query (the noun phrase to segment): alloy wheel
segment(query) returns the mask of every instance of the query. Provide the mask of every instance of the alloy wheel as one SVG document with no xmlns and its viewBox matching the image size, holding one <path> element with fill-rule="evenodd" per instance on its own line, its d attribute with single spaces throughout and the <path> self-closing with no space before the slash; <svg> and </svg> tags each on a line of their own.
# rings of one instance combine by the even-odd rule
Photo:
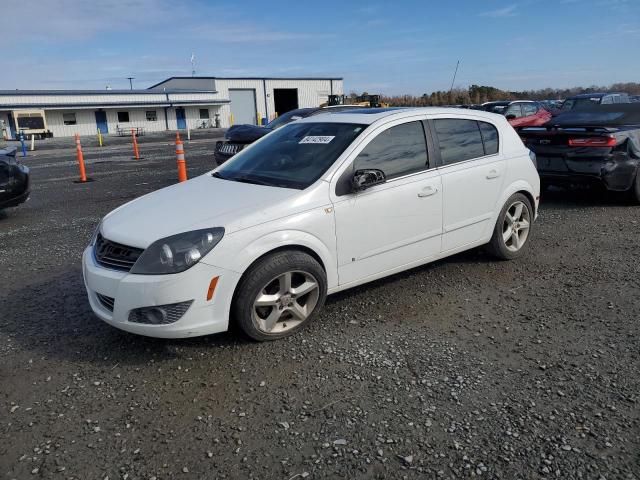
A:
<svg viewBox="0 0 640 480">
<path fill-rule="evenodd" d="M 300 271 L 288 271 L 269 281 L 260 291 L 254 300 L 252 314 L 254 326 L 262 332 L 268 334 L 281 333 L 293 329 L 305 321 L 312 313 L 318 301 L 320 292 L 319 284 L 316 278 L 308 272 Z"/>
<path fill-rule="evenodd" d="M 507 249 L 515 253 L 522 248 L 526 242 L 528 237 L 531 221 L 529 208 L 522 201 L 515 201 L 507 210 L 505 216 L 503 225 L 502 238 Z"/>
</svg>

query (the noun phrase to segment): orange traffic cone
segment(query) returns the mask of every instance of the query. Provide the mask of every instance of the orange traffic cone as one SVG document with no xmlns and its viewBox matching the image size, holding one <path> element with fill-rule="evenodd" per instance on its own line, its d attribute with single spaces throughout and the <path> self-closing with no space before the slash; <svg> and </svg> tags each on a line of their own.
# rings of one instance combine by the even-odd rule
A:
<svg viewBox="0 0 640 480">
<path fill-rule="evenodd" d="M 176 152 L 178 171 L 178 178 L 179 182 L 183 182 L 187 180 L 186 165 L 184 149 L 183 143 L 180 137 L 179 131 L 176 134 Z"/>
</svg>

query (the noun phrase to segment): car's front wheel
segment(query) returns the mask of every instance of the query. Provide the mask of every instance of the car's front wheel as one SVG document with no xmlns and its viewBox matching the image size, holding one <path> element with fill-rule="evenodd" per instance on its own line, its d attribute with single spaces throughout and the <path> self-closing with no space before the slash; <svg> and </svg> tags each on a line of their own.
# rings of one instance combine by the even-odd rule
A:
<svg viewBox="0 0 640 480">
<path fill-rule="evenodd" d="M 520 193 L 516 193 L 509 198 L 503 207 L 498 217 L 491 240 L 488 246 L 491 253 L 500 259 L 509 260 L 520 257 L 525 251 L 528 246 L 534 217 L 533 210 L 531 203 L 527 197 Z"/>
<path fill-rule="evenodd" d="M 326 275 L 322 266 L 311 256 L 303 252 L 293 250 L 276 252 L 259 260 L 244 274 L 234 297 L 232 308 L 233 319 L 246 335 L 257 341 L 265 341 L 279 339 L 297 332 L 311 321 L 322 307 L 326 298 L 327 286 Z"/>
</svg>

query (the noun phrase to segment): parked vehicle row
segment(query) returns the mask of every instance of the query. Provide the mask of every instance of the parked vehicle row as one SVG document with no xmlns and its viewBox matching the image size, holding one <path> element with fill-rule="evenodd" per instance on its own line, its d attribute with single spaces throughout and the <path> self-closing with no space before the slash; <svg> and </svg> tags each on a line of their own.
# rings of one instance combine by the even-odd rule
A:
<svg viewBox="0 0 640 480">
<path fill-rule="evenodd" d="M 233 321 L 253 340 L 273 340 L 299 331 L 317 315 L 327 295 L 485 244 L 500 259 L 515 259 L 526 251 L 538 209 L 540 183 L 531 154 L 504 117 L 480 111 L 436 108 L 416 109 L 365 109 L 310 116 L 274 130 L 209 173 L 140 197 L 106 215 L 83 255 L 83 273 L 91 307 L 97 316 L 117 328 L 139 334 L 160 337 L 188 337 L 225 331 Z"/>
<path fill-rule="evenodd" d="M 30 183 L 29 168 L 19 162 L 16 158 L 16 147 L 0 149 L 0 210 L 11 207 L 14 207 L 24 202 L 28 199 L 30 192 Z"/>
</svg>

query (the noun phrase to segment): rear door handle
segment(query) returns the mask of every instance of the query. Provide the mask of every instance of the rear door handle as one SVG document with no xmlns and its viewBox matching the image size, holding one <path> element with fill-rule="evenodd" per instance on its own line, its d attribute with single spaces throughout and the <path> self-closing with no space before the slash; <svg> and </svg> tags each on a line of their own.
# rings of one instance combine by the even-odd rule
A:
<svg viewBox="0 0 640 480">
<path fill-rule="evenodd" d="M 430 186 L 426 186 L 419 194 L 418 192 L 418 197 L 422 198 L 434 195 L 438 192 L 438 188 L 436 187 Z"/>
<path fill-rule="evenodd" d="M 492 179 L 496 178 L 500 176 L 500 172 L 496 169 L 491 169 L 486 176 L 487 179 Z"/>
</svg>

